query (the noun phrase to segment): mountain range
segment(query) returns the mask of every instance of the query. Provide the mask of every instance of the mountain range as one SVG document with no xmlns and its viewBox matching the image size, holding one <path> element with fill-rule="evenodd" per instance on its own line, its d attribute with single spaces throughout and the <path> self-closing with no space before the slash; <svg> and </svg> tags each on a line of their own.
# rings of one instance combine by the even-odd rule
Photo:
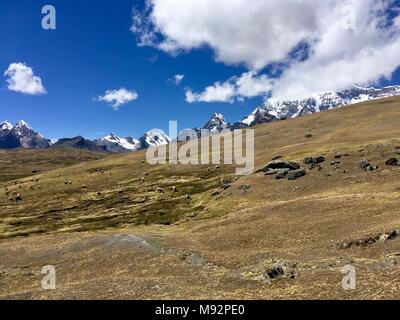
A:
<svg viewBox="0 0 400 320">
<path fill-rule="evenodd" d="M 400 95 L 400 86 L 389 86 L 381 88 L 370 88 L 354 87 L 350 89 L 336 92 L 327 92 L 313 95 L 307 98 L 298 100 L 276 101 L 269 100 L 257 108 L 249 115 L 233 125 L 226 121 L 222 114 L 214 113 L 211 118 L 202 128 L 213 134 L 226 130 L 241 129 L 276 121 L 303 116 L 310 114 L 342 107 L 361 102 Z M 150 130 L 137 140 L 132 137 L 121 138 L 115 134 L 111 134 L 103 138 L 92 141 L 80 136 L 72 138 L 63 138 L 52 144 L 49 139 L 45 138 L 29 126 L 25 121 L 21 120 L 14 125 L 7 121 L 0 123 L 0 149 L 28 148 L 35 149 L 70 147 L 100 152 L 119 153 L 130 152 L 156 146 L 169 144 L 173 140 L 161 130 Z M 179 141 L 193 139 L 193 133 L 199 137 L 201 129 L 195 128 L 188 131 L 183 129 L 177 137 Z"/>
</svg>

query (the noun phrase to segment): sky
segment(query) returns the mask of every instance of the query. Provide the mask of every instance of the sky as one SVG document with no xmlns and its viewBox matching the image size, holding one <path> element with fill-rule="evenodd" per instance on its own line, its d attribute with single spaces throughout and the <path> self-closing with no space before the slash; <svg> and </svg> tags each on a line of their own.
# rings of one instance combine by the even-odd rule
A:
<svg viewBox="0 0 400 320">
<path fill-rule="evenodd" d="M 96 0 L 47 0 L 1 0 L 0 5 L 0 121 L 7 120 L 14 123 L 22 118 L 46 137 L 52 139 L 82 135 L 90 139 L 102 137 L 112 132 L 122 136 L 133 136 L 137 138 L 150 129 L 157 128 L 168 130 L 168 121 L 177 120 L 180 128 L 199 127 L 206 123 L 214 112 L 223 113 L 229 122 L 239 121 L 266 100 L 299 99 L 320 92 L 346 89 L 353 85 L 378 86 L 400 84 L 400 34 L 399 1 L 395 0 L 226 0 L 120 0 L 116 1 Z M 42 20 L 49 12 L 41 13 L 44 5 L 52 5 L 56 11 L 56 29 L 43 29 Z"/>
</svg>

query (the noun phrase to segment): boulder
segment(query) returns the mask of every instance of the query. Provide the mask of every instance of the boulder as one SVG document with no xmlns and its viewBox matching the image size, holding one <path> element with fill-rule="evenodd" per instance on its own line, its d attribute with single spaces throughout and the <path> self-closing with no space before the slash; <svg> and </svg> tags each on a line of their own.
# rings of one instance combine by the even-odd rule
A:
<svg viewBox="0 0 400 320">
<path fill-rule="evenodd" d="M 278 180 L 282 179 L 286 177 L 290 171 L 289 169 L 279 169 L 277 170 L 276 179 Z"/>
<path fill-rule="evenodd" d="M 373 171 L 374 169 L 372 165 L 370 164 L 368 160 L 363 160 L 359 162 L 359 168 L 365 171 Z"/>
<path fill-rule="evenodd" d="M 317 157 L 307 157 L 304 159 L 304 163 L 308 165 L 315 165 L 325 162 L 325 157 L 321 156 Z"/>
<path fill-rule="evenodd" d="M 296 180 L 306 175 L 306 171 L 303 169 L 299 169 L 297 170 L 293 170 L 288 172 L 287 176 L 288 180 Z"/>
<path fill-rule="evenodd" d="M 266 166 L 265 165 L 264 171 L 268 172 L 269 171 L 279 169 L 283 169 L 296 170 L 300 169 L 300 165 L 298 163 L 285 161 L 281 159 L 280 159 L 269 162 Z"/>
<path fill-rule="evenodd" d="M 392 158 L 388 160 L 385 163 L 386 165 L 391 166 L 398 166 L 400 165 L 399 160 L 395 158 Z"/>
</svg>

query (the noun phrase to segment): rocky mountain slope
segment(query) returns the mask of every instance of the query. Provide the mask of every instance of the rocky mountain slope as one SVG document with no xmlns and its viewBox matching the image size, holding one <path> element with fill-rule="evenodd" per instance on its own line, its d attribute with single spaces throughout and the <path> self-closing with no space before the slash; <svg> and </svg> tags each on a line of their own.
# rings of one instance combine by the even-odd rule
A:
<svg viewBox="0 0 400 320">
<path fill-rule="evenodd" d="M 22 148 L 39 149 L 48 148 L 50 145 L 50 140 L 46 139 L 41 135 L 30 127 L 24 120 L 19 121 L 13 126 L 10 122 L 6 121 L 0 123 L 0 149 L 12 149 L 22 147 Z"/>
<path fill-rule="evenodd" d="M 78 137 L 70 138 L 66 138 L 60 139 L 55 143 L 51 145 L 51 148 L 73 148 L 87 150 L 97 152 L 104 152 L 105 150 L 106 149 L 102 148 L 94 142 L 86 139 L 81 136 L 76 136 Z"/>
</svg>

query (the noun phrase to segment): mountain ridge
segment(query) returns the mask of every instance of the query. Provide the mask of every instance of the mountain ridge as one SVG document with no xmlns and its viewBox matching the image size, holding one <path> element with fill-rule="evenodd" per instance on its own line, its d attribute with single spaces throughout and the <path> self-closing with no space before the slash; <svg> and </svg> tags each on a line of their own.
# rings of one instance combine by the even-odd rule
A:
<svg viewBox="0 0 400 320">
<path fill-rule="evenodd" d="M 14 126 L 8 121 L 0 122 L 0 149 L 30 148 L 35 149 L 69 147 L 94 151 L 112 153 L 123 153 L 136 151 L 167 144 L 177 140 L 182 141 L 199 137 L 202 129 L 207 130 L 212 134 L 217 134 L 224 130 L 242 129 L 290 118 L 294 118 L 350 105 L 357 103 L 400 95 L 400 85 L 377 88 L 365 88 L 355 86 L 349 89 L 336 92 L 329 91 L 324 93 L 316 94 L 304 99 L 276 101 L 270 99 L 255 109 L 252 113 L 236 123 L 232 124 L 226 120 L 222 114 L 214 113 L 206 124 L 201 129 L 195 128 L 182 130 L 176 138 L 170 137 L 160 129 L 149 130 L 138 139 L 131 137 L 122 138 L 113 133 L 100 139 L 90 140 L 80 136 L 72 138 L 62 138 L 53 144 L 47 139 L 30 127 L 28 123 L 21 119 Z"/>
</svg>

